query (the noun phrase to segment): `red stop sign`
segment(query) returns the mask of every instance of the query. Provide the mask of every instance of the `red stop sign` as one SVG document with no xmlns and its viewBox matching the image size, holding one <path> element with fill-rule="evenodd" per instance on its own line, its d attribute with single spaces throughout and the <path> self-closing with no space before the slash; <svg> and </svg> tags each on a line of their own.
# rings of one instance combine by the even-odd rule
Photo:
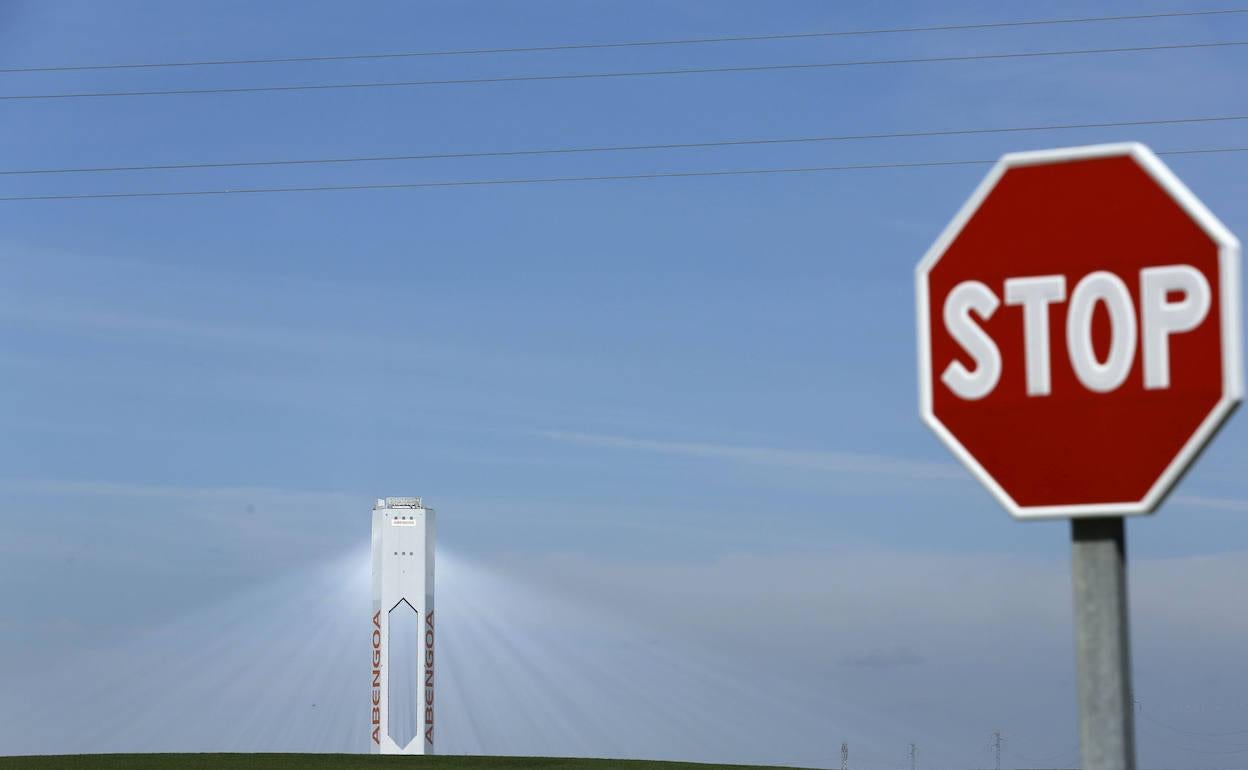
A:
<svg viewBox="0 0 1248 770">
<path fill-rule="evenodd" d="M 1139 143 L 1008 154 L 998 162 L 922 260 L 916 270 L 921 413 L 931 428 L 1017 518 L 1147 513 L 1154 509 L 1241 399 L 1239 243 L 1151 151 Z"/>
</svg>

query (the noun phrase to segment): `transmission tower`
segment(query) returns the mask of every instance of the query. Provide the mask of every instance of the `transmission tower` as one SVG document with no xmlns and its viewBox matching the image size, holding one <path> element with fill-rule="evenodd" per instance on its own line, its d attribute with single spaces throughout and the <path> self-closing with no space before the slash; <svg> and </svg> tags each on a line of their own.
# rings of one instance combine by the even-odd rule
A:
<svg viewBox="0 0 1248 770">
<path fill-rule="evenodd" d="M 916 743 L 909 743 L 910 765 L 910 770 L 917 770 L 917 756 L 918 752 Z"/>
<path fill-rule="evenodd" d="M 995 770 L 1001 770 L 1001 759 L 1002 739 L 1001 730 L 995 730 L 993 734 L 994 738 L 993 745 L 995 757 Z"/>
<path fill-rule="evenodd" d="M 841 748 L 841 770 L 848 770 L 849 747 L 847 742 L 843 742 Z"/>
</svg>

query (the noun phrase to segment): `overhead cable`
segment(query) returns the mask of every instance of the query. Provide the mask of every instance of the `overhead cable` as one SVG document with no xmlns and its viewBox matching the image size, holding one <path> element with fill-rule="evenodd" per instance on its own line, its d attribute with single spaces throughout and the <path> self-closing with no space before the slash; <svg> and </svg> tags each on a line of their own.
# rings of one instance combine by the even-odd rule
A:
<svg viewBox="0 0 1248 770">
<path fill-rule="evenodd" d="M 999 134 L 1066 130 L 1200 124 L 1248 120 L 1248 115 L 1229 115 L 1162 119 L 957 129 L 942 129 L 797 137 L 763 138 L 676 143 L 540 148 L 486 151 L 464 151 L 433 153 L 235 161 L 21 169 L 0 169 L 0 176 L 177 170 L 343 164 L 451 159 L 491 158 L 661 150 L 670 150 L 840 142 Z"/>
<path fill-rule="evenodd" d="M 0 73 L 24 73 L 202 67 L 210 66 L 332 62 L 496 54 L 525 53 L 746 42 L 870 36 L 904 33 L 921 33 L 1112 22 L 1216 16 L 1248 13 L 1246 8 L 1221 9 L 1123 15 L 1024 20 L 834 31 L 748 35 L 594 43 L 576 43 L 540 46 L 504 47 L 307 56 L 194 60 L 86 65 L 52 65 L 13 67 L 0 67 Z"/>
<path fill-rule="evenodd" d="M 7 196 L 0 197 L 0 202 L 179 197 L 282 193 L 443 188 L 549 184 L 556 183 L 768 175 L 889 169 L 905 169 L 985 165 L 996 163 L 995 159 L 881 163 L 826 166 L 649 173 L 639 174 L 442 181 L 438 182 L 388 183 L 286 187 L 234 188 L 203 190 L 68 194 Z M 1192 155 L 1248 152 L 1248 147 L 1215 148 L 1161 151 L 1158 155 Z"/>
<path fill-rule="evenodd" d="M 1047 51 L 1037 51 L 928 57 L 849 60 L 833 62 L 625 71 L 401 81 L 374 81 L 350 83 L 321 83 L 294 85 L 111 91 L 0 95 L 0 101 L 24 101 L 135 97 L 210 95 L 312 91 L 377 89 L 408 87 L 567 81 L 732 73 L 795 71 L 894 65 L 1066 57 L 1147 52 L 1229 48 L 1248 45 L 1248 41 L 1213 42 Z"/>
</svg>

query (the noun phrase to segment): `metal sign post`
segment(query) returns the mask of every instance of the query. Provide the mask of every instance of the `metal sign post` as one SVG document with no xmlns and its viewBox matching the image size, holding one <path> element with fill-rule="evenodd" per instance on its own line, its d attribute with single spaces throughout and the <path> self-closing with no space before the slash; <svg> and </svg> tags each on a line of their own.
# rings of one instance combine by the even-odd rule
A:
<svg viewBox="0 0 1248 770">
<path fill-rule="evenodd" d="M 1132 701 L 1124 518 L 1119 517 L 1072 519 L 1072 557 L 1081 750 L 1083 770 L 1134 770 L 1136 766 Z"/>
</svg>

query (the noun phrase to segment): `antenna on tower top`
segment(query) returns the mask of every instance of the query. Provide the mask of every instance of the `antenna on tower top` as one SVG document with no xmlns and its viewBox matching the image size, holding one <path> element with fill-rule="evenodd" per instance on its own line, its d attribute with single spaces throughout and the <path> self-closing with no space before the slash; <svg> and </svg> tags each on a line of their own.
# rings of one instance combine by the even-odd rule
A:
<svg viewBox="0 0 1248 770">
<path fill-rule="evenodd" d="M 843 742 L 841 746 L 841 770 L 848 770 L 849 748 L 847 742 Z"/>
</svg>

